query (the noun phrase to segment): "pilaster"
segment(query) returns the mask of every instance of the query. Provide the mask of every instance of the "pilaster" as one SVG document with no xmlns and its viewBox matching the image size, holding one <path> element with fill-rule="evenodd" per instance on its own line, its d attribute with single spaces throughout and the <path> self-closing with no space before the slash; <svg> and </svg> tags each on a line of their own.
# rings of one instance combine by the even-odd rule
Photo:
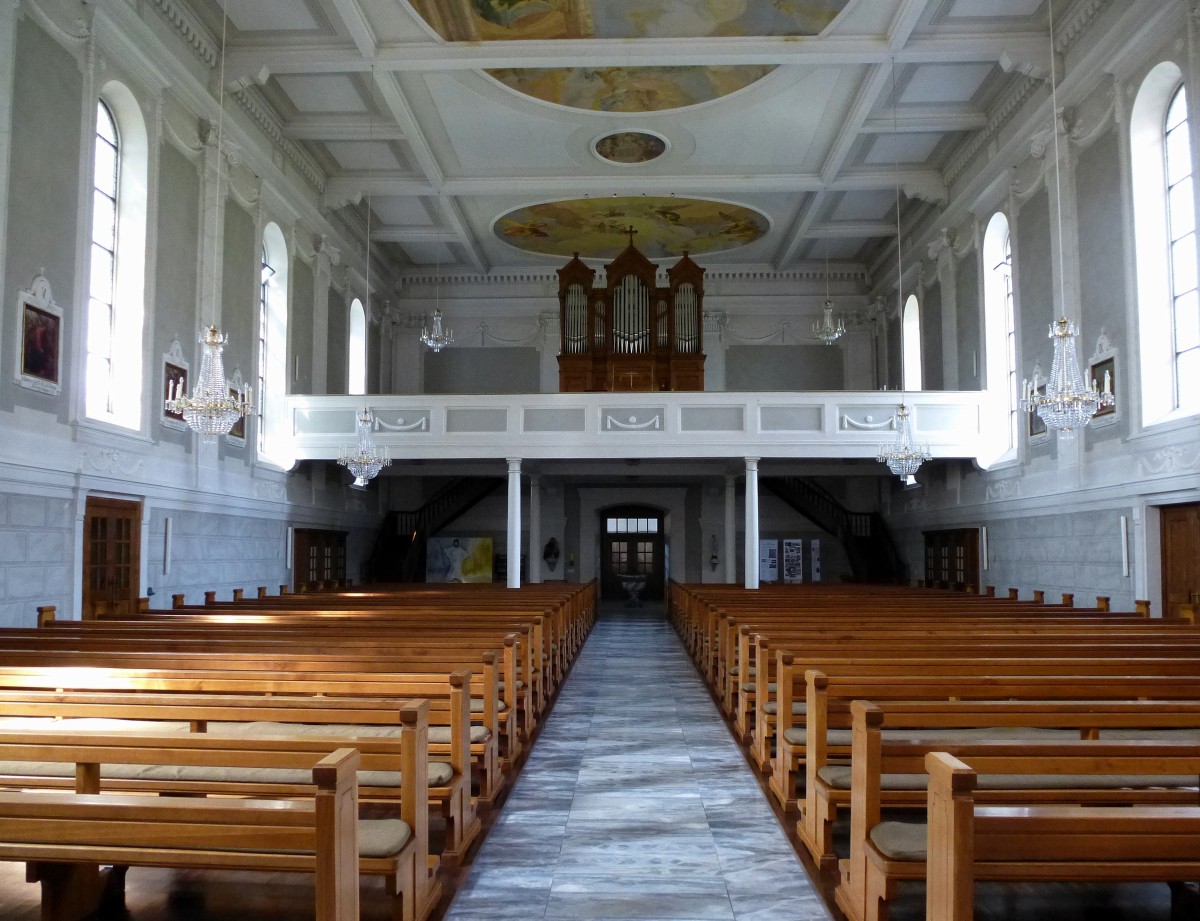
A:
<svg viewBox="0 0 1200 921">
<path fill-rule="evenodd" d="M 16 30 L 19 0 L 0 0 L 0 292 L 7 292 L 6 278 L 8 209 L 12 139 L 12 118 L 15 83 Z"/>
</svg>

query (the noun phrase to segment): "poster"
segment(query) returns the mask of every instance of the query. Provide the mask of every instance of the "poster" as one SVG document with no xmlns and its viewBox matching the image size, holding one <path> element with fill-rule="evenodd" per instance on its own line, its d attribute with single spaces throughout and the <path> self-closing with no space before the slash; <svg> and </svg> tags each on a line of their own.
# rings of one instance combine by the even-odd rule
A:
<svg viewBox="0 0 1200 921">
<path fill-rule="evenodd" d="M 804 543 L 803 539 L 784 539 L 783 544 L 783 583 L 788 584 L 803 583 L 803 553 Z"/>
<path fill-rule="evenodd" d="M 821 581 L 821 562 L 820 539 L 813 539 L 811 542 L 811 581 L 817 583 Z"/>
<path fill-rule="evenodd" d="M 760 570 L 759 577 L 761 582 L 773 583 L 779 581 L 778 558 L 778 540 L 760 540 Z"/>
<path fill-rule="evenodd" d="M 447 582 L 489 583 L 493 581 L 493 538 L 456 537 L 452 538 L 430 538 L 427 543 L 426 581 L 430 583 Z"/>
</svg>

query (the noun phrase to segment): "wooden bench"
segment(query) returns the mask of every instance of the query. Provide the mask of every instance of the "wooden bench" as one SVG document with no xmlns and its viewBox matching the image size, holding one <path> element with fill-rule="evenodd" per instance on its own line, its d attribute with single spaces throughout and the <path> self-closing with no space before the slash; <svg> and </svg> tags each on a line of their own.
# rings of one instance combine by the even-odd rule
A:
<svg viewBox="0 0 1200 921">
<path fill-rule="evenodd" d="M 927 857 L 927 921 L 972 921 L 975 879 L 1014 881 L 1155 881 L 1178 883 L 1200 879 L 1200 806 L 1069 807 L 1057 806 L 976 806 L 972 799 L 979 771 L 989 769 L 979 757 L 959 760 L 944 753 L 930 753 L 925 762 L 929 775 Z M 1144 748 L 1127 754 L 1095 754 L 1091 763 L 1081 764 L 1082 758 L 1068 756 L 1064 770 L 1076 771 L 1085 768 L 1104 774 L 1114 767 L 1125 771 L 1127 760 L 1137 772 L 1200 773 L 1197 748 L 1189 747 L 1190 754 Z M 1021 764 L 1028 756 L 1022 755 L 1002 766 L 1008 771 Z M 1035 766 L 1039 772 L 1060 768 L 1054 760 Z"/>
</svg>

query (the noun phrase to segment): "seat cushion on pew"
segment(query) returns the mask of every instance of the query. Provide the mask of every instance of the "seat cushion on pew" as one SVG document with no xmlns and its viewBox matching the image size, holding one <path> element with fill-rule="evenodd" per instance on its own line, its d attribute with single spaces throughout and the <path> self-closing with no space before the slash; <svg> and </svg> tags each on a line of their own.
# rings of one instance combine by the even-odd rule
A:
<svg viewBox="0 0 1200 921">
<path fill-rule="evenodd" d="M 519 690 L 523 690 L 526 685 L 523 679 L 516 679 L 516 688 Z M 506 686 L 505 682 L 501 680 L 498 682 L 499 688 L 502 692 Z"/>
<path fill-rule="evenodd" d="M 109 764 L 101 766 L 101 778 L 113 780 L 132 780 L 165 782 L 281 784 L 298 785 L 312 784 L 312 770 L 186 765 L 161 765 Z M 62 778 L 75 777 L 75 764 L 67 762 L 24 762 L 0 761 L 0 776 Z M 358 775 L 359 783 L 368 786 L 401 787 L 401 774 L 397 771 L 359 771 Z M 454 775 L 449 763 L 430 761 L 428 765 L 428 785 L 439 786 L 449 783 Z"/>
<path fill-rule="evenodd" d="M 484 704 L 481 698 L 472 697 L 470 701 L 470 713 L 484 713 Z M 497 712 L 502 713 L 507 710 L 507 706 L 501 699 L 496 702 Z"/>
<path fill-rule="evenodd" d="M 1143 729 L 1123 728 L 1121 729 L 1100 729 L 1100 739 L 1116 741 L 1135 741 L 1139 740 L 1154 741 L 1200 741 L 1200 728 L 1173 728 Z"/>
<path fill-rule="evenodd" d="M 878 823 L 870 832 L 870 839 L 879 852 L 889 859 L 897 861 L 925 861 L 927 854 L 927 823 L 913 823 L 892 821 Z"/>
<path fill-rule="evenodd" d="M 742 683 L 741 689 L 746 692 L 752 692 L 756 691 L 756 682 L 747 681 Z M 764 709 L 769 713 L 775 713 L 777 708 L 777 702 L 771 701 L 764 705 Z M 777 691 L 777 682 L 769 682 L 768 687 L 769 692 L 774 693 Z M 794 704 L 794 713 L 795 711 L 795 706 L 804 707 L 804 703 Z M 803 708 L 798 712 L 803 713 Z"/>
<path fill-rule="evenodd" d="M 806 703 L 802 701 L 795 701 L 792 705 L 792 715 L 806 715 Z M 764 712 L 771 715 L 776 715 L 778 711 L 778 702 L 773 700 L 764 703 L 763 708 Z M 772 691 L 776 690 L 776 684 L 772 682 L 769 686 Z"/>
<path fill-rule="evenodd" d="M 993 741 L 1062 740 L 1079 738 L 1079 730 L 1017 727 L 985 727 L 968 729 L 907 729 L 883 730 L 882 736 L 885 741 L 934 740 L 950 743 L 968 743 Z M 827 744 L 835 746 L 850 746 L 852 733 L 850 729 L 829 729 L 827 733 Z M 794 727 L 784 732 L 785 740 L 794 745 L 804 745 L 806 741 L 806 730 L 802 727 Z"/>
<path fill-rule="evenodd" d="M 1197 778 L 1183 775 L 1105 775 L 1093 774 L 999 775 L 979 774 L 977 789 L 993 790 L 1026 789 L 1114 789 L 1181 788 L 1197 787 Z M 880 779 L 881 789 L 897 791 L 927 789 L 928 774 L 884 774 Z M 828 765 L 818 770 L 818 777 L 832 789 L 851 790 L 851 767 L 847 765 Z"/>
<path fill-rule="evenodd" d="M 59 732 L 130 732 L 160 734 L 185 734 L 191 731 L 188 721 L 173 721 L 86 717 L 76 717 L 61 719 L 50 717 L 0 717 L 0 731 L 36 731 L 45 730 Z"/>
<path fill-rule="evenodd" d="M 257 721 L 245 723 L 209 723 L 209 735 L 229 736 L 250 735 L 258 736 L 271 735 L 297 735 L 339 738 L 359 737 L 374 738 L 399 737 L 402 728 L 390 726 L 365 726 L 353 724 L 317 724 L 283 723 L 271 721 Z M 428 732 L 429 742 L 437 744 L 449 744 L 451 740 L 451 728 L 442 726 L 430 726 Z M 490 737 L 490 731 L 486 726 L 472 724 L 470 728 L 470 742 L 486 742 Z"/>
<path fill-rule="evenodd" d="M 401 851 L 411 838 L 413 832 L 407 822 L 397 819 L 368 819 L 359 821 L 359 857 L 383 858 L 393 856 Z"/>
</svg>

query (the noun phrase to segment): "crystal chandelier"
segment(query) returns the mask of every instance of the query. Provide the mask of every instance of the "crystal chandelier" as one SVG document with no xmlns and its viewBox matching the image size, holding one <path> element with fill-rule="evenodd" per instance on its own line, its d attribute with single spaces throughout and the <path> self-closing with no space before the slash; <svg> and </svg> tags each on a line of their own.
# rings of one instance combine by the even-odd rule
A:
<svg viewBox="0 0 1200 921">
<path fill-rule="evenodd" d="M 191 395 L 177 382 L 172 382 L 165 404 L 166 411 L 182 415 L 188 426 L 203 437 L 206 442 L 212 442 L 218 436 L 227 434 L 238 419 L 250 412 L 252 404 L 250 387 L 231 393 L 226 380 L 222 353 L 226 338 L 215 325 L 210 325 L 199 339 L 203 346 L 199 380 Z"/>
<path fill-rule="evenodd" d="M 1057 431 L 1061 440 L 1070 440 L 1077 430 L 1088 425 L 1092 417 L 1100 408 L 1114 406 L 1115 398 L 1111 391 L 1111 379 L 1106 375 L 1102 390 L 1095 380 L 1086 385 L 1079 368 L 1075 340 L 1077 326 L 1064 316 L 1049 326 L 1049 336 L 1054 342 L 1054 352 L 1050 378 L 1044 384 L 1040 383 L 1035 372 L 1033 380 L 1023 382 L 1021 408 L 1040 417 L 1048 428 Z"/>
<path fill-rule="evenodd" d="M 369 481 L 378 475 L 383 468 L 390 466 L 391 460 L 386 447 L 381 451 L 372 436 L 373 417 L 369 409 L 365 408 L 356 414 L 356 430 L 357 444 L 352 447 L 343 447 L 337 460 L 338 464 L 345 466 L 355 478 L 353 486 L 361 488 L 366 487 Z"/>
<path fill-rule="evenodd" d="M 453 343 L 454 339 L 452 330 L 444 330 L 441 310 L 435 308 L 431 318 L 432 331 L 423 325 L 420 337 L 422 343 L 435 353 L 439 352 L 445 347 Z"/>
<path fill-rule="evenodd" d="M 1049 336 L 1053 341 L 1054 350 L 1050 378 L 1044 385 L 1039 383 L 1036 372 L 1032 381 L 1024 381 L 1020 405 L 1023 410 L 1040 417 L 1048 429 L 1057 431 L 1060 440 L 1070 441 L 1077 430 L 1088 425 L 1092 417 L 1100 408 L 1113 406 L 1115 402 L 1110 378 L 1106 375 L 1102 391 L 1095 381 L 1086 385 L 1079 368 L 1075 339 L 1078 332 L 1077 324 L 1064 316 L 1049 325 Z M 1065 306 L 1065 270 L 1062 264 L 1062 200 L 1055 56 L 1053 1 L 1048 6 L 1051 55 L 1051 103 L 1054 122 L 1053 127 L 1060 264 L 1060 299 Z"/>
<path fill-rule="evenodd" d="M 229 432 L 238 419 L 248 414 L 252 409 L 251 390 L 248 386 L 231 393 L 225 375 L 222 351 L 228 337 L 221 333 L 215 323 L 203 330 L 199 340 L 203 347 L 199 379 L 190 396 L 179 382 L 172 382 L 164 404 L 168 412 L 182 415 L 185 423 L 208 443 Z M 224 72 L 228 18 L 227 11 L 223 10 L 217 136 L 216 143 L 217 183 L 219 188 L 223 146 L 224 92 L 225 87 Z M 216 287 L 219 262 L 214 261 L 213 278 Z M 219 209 L 214 209 L 214 233 L 217 225 Z"/>
<path fill-rule="evenodd" d="M 813 337 L 827 345 L 831 345 L 845 333 L 844 319 L 840 316 L 834 318 L 834 305 L 830 296 L 829 288 L 830 280 L 829 271 L 828 248 L 826 248 L 825 272 L 826 288 L 826 297 L 821 320 L 814 322 L 812 329 Z"/>
<path fill-rule="evenodd" d="M 923 463 L 932 459 L 927 445 L 916 445 L 913 440 L 908 407 L 902 401 L 895 416 L 896 436 L 894 440 L 881 446 L 876 460 L 886 464 L 892 473 L 903 478 L 911 479 Z"/>
</svg>

